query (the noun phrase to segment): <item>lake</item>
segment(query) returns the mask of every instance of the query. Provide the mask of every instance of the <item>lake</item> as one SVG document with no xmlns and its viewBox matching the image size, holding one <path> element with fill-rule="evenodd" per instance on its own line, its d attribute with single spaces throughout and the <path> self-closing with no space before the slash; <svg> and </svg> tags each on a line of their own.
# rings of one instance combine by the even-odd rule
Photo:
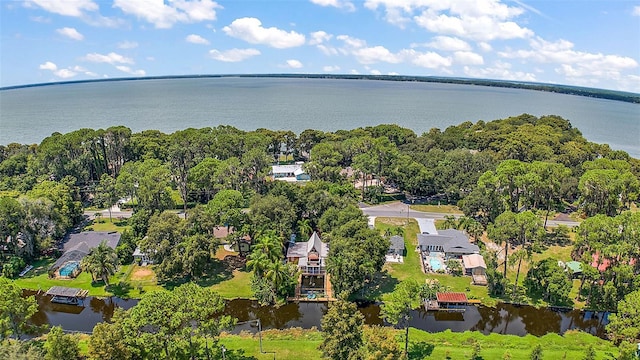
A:
<svg viewBox="0 0 640 360">
<path fill-rule="evenodd" d="M 38 143 L 54 132 L 64 133 L 83 128 L 97 129 L 122 124 L 137 132 L 148 129 L 156 129 L 168 133 L 189 127 L 196 128 L 231 125 L 244 130 L 263 128 L 300 132 L 309 128 L 330 131 L 391 123 L 412 129 L 419 135 L 435 127 L 441 129 L 467 121 L 488 121 L 526 113 L 538 116 L 553 114 L 569 120 L 589 141 L 609 144 L 613 149 L 625 151 L 640 159 L 640 104 L 530 90 L 455 84 L 369 80 L 284 78 L 248 78 L 222 77 L 210 78 L 157 79 L 48 85 L 0 91 L 0 144 L 17 143 Z"/>
<path fill-rule="evenodd" d="M 496 307 L 476 306 L 467 306 L 465 313 L 430 312 L 420 309 L 412 311 L 411 327 L 431 332 L 437 332 L 449 329 L 454 332 L 479 331 L 485 334 L 493 333 L 510 334 L 522 336 L 528 334 L 539 336 L 549 333 L 561 334 L 570 329 L 578 329 L 605 338 L 608 313 L 575 310 L 563 311 L 544 308 L 539 309 L 529 306 L 517 306 L 499 303 Z M 64 330 L 90 332 L 97 323 L 110 320 L 116 307 L 128 309 L 137 304 L 138 300 L 126 300 L 113 297 L 102 298 L 92 297 L 85 299 L 84 306 L 67 305 L 51 303 L 49 297 L 40 293 L 36 298 L 40 309 L 32 319 L 36 325 L 62 326 Z M 315 327 L 320 328 L 320 321 L 327 308 L 327 303 L 311 302 L 289 303 L 281 307 L 261 306 L 256 301 L 239 299 L 228 301 L 224 313 L 244 322 L 259 319 L 263 329 L 282 329 L 294 327 L 309 328 Z M 376 304 L 364 304 L 359 307 L 365 318 L 365 323 L 371 325 L 385 325 L 380 316 L 380 306 Z M 255 323 L 238 325 L 236 332 L 244 330 L 255 331 Z M 32 290 L 24 294 L 35 294 Z"/>
</svg>

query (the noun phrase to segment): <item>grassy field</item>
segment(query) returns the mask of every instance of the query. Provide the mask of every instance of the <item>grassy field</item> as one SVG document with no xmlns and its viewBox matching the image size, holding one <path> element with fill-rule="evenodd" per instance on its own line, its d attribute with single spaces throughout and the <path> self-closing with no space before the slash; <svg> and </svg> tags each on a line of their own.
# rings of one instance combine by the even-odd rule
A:
<svg viewBox="0 0 640 360">
<path fill-rule="evenodd" d="M 109 232 L 113 231 L 122 232 L 126 229 L 131 228 L 127 224 L 127 219 L 119 219 L 114 217 L 110 220 L 107 213 L 106 217 L 102 217 L 94 220 L 83 229 L 83 231 L 90 231 Z"/>
<path fill-rule="evenodd" d="M 457 206 L 453 205 L 411 205 L 410 208 L 417 211 L 428 212 L 438 213 L 453 214 L 463 215 L 464 213 Z"/>
<path fill-rule="evenodd" d="M 569 331 L 563 336 L 551 334 L 540 337 L 528 335 L 523 337 L 497 334 L 484 335 L 478 332 L 453 333 L 449 330 L 437 333 L 429 333 L 411 328 L 409 337 L 410 341 L 409 350 L 410 359 L 469 359 L 476 343 L 480 346 L 480 356 L 484 359 L 502 359 L 508 352 L 512 359 L 529 359 L 532 349 L 540 343 L 543 347 L 543 359 L 580 359 L 584 357 L 589 346 L 593 346 L 596 352 L 596 359 L 613 359 L 618 353 L 617 349 L 609 342 L 585 333 Z M 315 330 L 288 329 L 279 331 L 271 330 L 263 331 L 263 351 L 275 351 L 276 359 L 321 359 L 321 353 L 317 348 L 322 340 L 321 333 Z M 239 354 L 256 359 L 273 359 L 273 354 L 260 354 L 258 335 L 244 333 L 237 335 L 223 335 L 219 343 L 235 354 Z M 402 347 L 402 330 L 397 330 L 398 345 Z"/>
</svg>

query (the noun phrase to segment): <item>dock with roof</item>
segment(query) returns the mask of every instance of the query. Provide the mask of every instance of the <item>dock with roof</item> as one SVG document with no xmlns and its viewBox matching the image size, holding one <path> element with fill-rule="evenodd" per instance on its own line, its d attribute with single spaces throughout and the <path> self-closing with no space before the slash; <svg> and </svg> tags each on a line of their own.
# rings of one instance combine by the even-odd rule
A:
<svg viewBox="0 0 640 360">
<path fill-rule="evenodd" d="M 52 297 L 51 302 L 65 304 L 78 305 L 82 304 L 84 299 L 88 294 L 88 290 L 84 290 L 79 288 L 73 288 L 58 286 L 52 286 L 45 294 Z"/>
</svg>

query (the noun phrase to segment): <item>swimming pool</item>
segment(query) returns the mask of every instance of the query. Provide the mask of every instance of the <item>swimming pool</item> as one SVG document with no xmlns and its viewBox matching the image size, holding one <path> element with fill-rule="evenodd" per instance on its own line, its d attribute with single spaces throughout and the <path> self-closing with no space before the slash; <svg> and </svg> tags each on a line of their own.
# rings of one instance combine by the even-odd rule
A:
<svg viewBox="0 0 640 360">
<path fill-rule="evenodd" d="M 71 261 L 73 262 L 68 262 L 63 265 L 60 269 L 59 272 L 60 276 L 65 277 L 69 277 L 73 275 L 76 270 L 80 265 L 78 261 Z"/>
<path fill-rule="evenodd" d="M 441 259 L 437 257 L 431 257 L 431 256 L 427 259 L 429 259 L 429 263 L 431 268 L 433 271 L 437 271 L 441 269 L 444 269 L 444 266 Z"/>
</svg>

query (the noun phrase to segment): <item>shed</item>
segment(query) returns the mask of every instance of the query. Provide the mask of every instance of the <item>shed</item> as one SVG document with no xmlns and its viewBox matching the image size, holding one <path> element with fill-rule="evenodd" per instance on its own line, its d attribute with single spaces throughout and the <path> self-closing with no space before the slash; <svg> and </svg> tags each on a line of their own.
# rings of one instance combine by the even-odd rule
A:
<svg viewBox="0 0 640 360">
<path fill-rule="evenodd" d="M 390 246 L 388 251 L 388 255 L 394 255 L 403 256 L 404 254 L 405 246 L 403 237 L 396 235 L 395 235 L 390 238 Z"/>
<path fill-rule="evenodd" d="M 580 262 L 574 261 L 570 261 L 565 263 L 566 269 L 570 272 L 572 276 L 574 276 L 582 274 L 582 265 Z"/>
</svg>

